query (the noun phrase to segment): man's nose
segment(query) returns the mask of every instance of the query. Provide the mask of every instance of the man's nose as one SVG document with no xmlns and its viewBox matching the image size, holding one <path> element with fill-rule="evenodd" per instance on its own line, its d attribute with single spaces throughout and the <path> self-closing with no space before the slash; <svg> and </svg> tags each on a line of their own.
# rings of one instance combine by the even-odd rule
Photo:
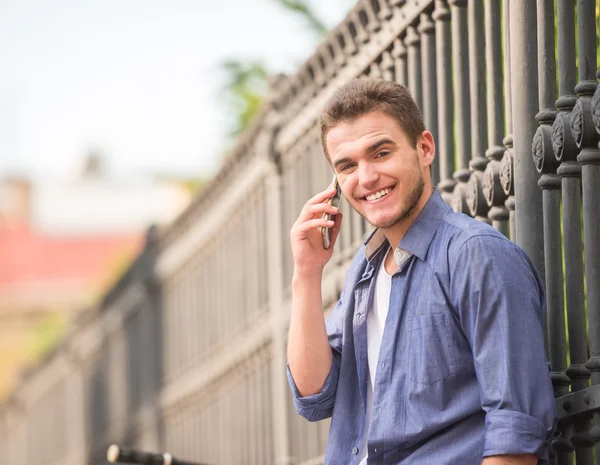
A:
<svg viewBox="0 0 600 465">
<path fill-rule="evenodd" d="M 361 186 L 365 187 L 369 187 L 375 184 L 378 180 L 379 174 L 376 168 L 369 163 L 366 163 L 358 166 L 358 180 Z"/>
</svg>

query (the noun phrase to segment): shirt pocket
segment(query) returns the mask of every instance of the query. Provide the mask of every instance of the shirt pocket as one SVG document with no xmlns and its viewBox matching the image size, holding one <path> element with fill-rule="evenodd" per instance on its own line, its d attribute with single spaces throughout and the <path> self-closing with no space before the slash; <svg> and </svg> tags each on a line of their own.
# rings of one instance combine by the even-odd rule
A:
<svg viewBox="0 0 600 465">
<path fill-rule="evenodd" d="M 433 314 L 418 315 L 408 321 L 409 333 L 409 339 L 408 376 L 411 381 L 421 384 L 428 385 L 435 383 L 451 375 L 456 371 L 455 362 L 455 349 L 453 343 L 450 316 L 444 313 L 431 313 Z"/>
</svg>

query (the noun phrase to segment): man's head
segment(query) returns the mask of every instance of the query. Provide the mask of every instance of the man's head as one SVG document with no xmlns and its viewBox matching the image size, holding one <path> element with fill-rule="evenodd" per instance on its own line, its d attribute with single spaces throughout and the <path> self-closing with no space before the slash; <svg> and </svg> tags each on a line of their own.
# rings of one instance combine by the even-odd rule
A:
<svg viewBox="0 0 600 465">
<path fill-rule="evenodd" d="M 321 134 L 324 151 L 336 174 L 344 195 L 351 205 L 373 225 L 385 229 L 392 228 L 401 223 L 423 207 L 431 192 L 430 166 L 434 156 L 434 145 L 431 133 L 425 130 L 422 115 L 407 89 L 399 84 L 380 80 L 361 78 L 350 82 L 338 90 L 325 106 L 321 116 Z"/>
<path fill-rule="evenodd" d="M 404 131 L 415 148 L 419 136 L 425 129 L 422 115 L 420 111 L 407 88 L 394 82 L 368 78 L 359 78 L 349 82 L 338 90 L 327 103 L 321 114 L 320 120 L 322 145 L 326 156 L 331 161 L 326 142 L 326 138 L 330 129 L 341 123 L 346 122 L 375 111 L 381 111 L 393 118 Z"/>
</svg>

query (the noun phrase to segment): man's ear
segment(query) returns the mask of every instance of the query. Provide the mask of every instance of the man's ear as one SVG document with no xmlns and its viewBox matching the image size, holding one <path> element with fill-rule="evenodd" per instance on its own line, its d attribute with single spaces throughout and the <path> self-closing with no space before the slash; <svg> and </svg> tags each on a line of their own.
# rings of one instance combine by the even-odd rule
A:
<svg viewBox="0 0 600 465">
<path fill-rule="evenodd" d="M 431 166 L 435 157 L 435 144 L 431 132 L 425 130 L 420 134 L 417 142 L 418 146 L 418 150 L 420 161 L 423 166 Z"/>
</svg>

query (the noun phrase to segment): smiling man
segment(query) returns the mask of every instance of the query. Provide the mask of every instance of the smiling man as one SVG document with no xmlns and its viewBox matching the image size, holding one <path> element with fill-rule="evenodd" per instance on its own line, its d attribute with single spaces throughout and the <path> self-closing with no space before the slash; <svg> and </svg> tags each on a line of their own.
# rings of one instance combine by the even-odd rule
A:
<svg viewBox="0 0 600 465">
<path fill-rule="evenodd" d="M 320 118 L 323 149 L 335 172 L 345 198 L 375 228 L 350 265 L 340 299 L 326 322 L 322 313 L 321 281 L 323 269 L 331 257 L 333 248 L 323 249 L 319 228 L 332 228 L 332 244 L 342 226 L 342 214 L 326 202 L 336 191 L 330 188 L 307 201 L 290 233 L 294 262 L 291 316 L 288 349 L 288 377 L 297 411 L 311 422 L 332 417 L 324 465 L 421 464 L 499 465 L 548 463 L 547 441 L 555 423 L 553 394 L 543 342 L 544 292 L 539 276 L 525 253 L 493 228 L 450 209 L 432 185 L 430 169 L 436 151 L 432 135 L 425 129 L 420 111 L 406 88 L 392 82 L 361 78 L 344 85 L 328 102 Z M 321 219 L 325 211 L 336 215 L 335 222 Z"/>
</svg>

